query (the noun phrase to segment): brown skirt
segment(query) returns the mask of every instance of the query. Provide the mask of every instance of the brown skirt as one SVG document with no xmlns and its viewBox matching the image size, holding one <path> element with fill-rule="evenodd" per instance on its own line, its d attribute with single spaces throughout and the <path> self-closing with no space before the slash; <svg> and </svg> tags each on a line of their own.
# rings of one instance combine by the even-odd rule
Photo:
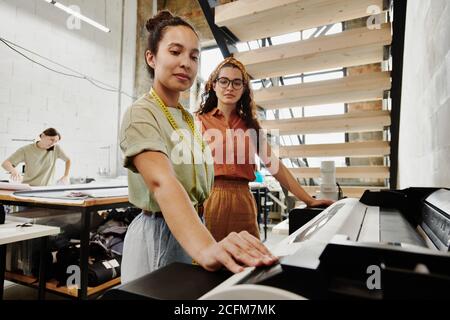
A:
<svg viewBox="0 0 450 320">
<path fill-rule="evenodd" d="M 229 233 L 234 232 L 247 231 L 259 239 L 259 230 L 257 220 L 257 212 L 256 203 L 248 185 L 248 181 L 230 180 L 215 180 L 212 192 L 210 196 L 204 204 L 205 221 L 207 227 L 217 242 L 226 237 Z"/>
</svg>

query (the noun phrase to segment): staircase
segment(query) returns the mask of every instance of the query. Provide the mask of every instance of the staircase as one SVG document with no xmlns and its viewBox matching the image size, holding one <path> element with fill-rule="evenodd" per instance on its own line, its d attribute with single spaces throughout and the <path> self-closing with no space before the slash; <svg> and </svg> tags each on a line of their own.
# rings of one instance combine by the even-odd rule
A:
<svg viewBox="0 0 450 320">
<path fill-rule="evenodd" d="M 278 129 L 281 135 L 298 136 L 299 145 L 280 145 L 279 156 L 284 159 L 290 159 L 293 167 L 291 171 L 311 194 L 315 195 L 318 189 L 317 184 L 320 173 L 319 167 L 308 167 L 308 158 L 326 159 L 332 157 L 345 157 L 347 165 L 338 167 L 335 173 L 346 197 L 360 197 L 365 189 L 377 189 L 389 187 L 390 168 L 389 161 L 391 150 L 388 131 L 391 124 L 391 116 L 388 99 L 391 88 L 391 74 L 389 49 L 392 42 L 392 27 L 387 12 L 389 4 L 382 0 L 239 0 L 216 6 L 214 20 L 216 27 L 220 27 L 229 38 L 243 42 L 259 40 L 260 47 L 249 51 L 233 53 L 246 67 L 253 80 L 262 84 L 262 88 L 254 92 L 255 101 L 264 113 L 273 112 L 275 119 L 262 120 L 263 129 Z M 322 116 L 300 117 L 292 112 L 293 108 L 330 105 L 331 104 L 345 104 L 346 113 Z M 320 73 L 331 69 L 343 70 L 345 76 L 341 78 L 285 85 L 286 79 L 294 77 L 302 78 L 305 73 Z M 307 134 L 343 133 L 347 138 L 345 143 L 301 144 Z M 301 31 L 315 28 L 312 36 L 298 41 L 270 46 L 273 37 Z M 345 29 L 347 22 L 357 19 L 375 21 L 371 13 L 379 13 L 382 24 Z M 347 106 L 352 103 L 365 103 L 374 101 L 383 102 L 383 108 L 349 112 Z M 348 139 L 350 133 L 368 133 L 379 132 L 382 139 L 354 141 Z M 351 68 L 370 64 L 382 65 L 378 71 L 357 74 L 346 72 Z M 382 165 L 351 165 L 351 158 L 371 159 L 380 158 Z M 343 24 L 343 31 L 327 35 L 326 32 L 335 24 Z M 288 110 L 292 116 L 290 119 L 280 119 L 279 114 Z M 317 185 L 304 185 L 309 181 Z"/>
</svg>

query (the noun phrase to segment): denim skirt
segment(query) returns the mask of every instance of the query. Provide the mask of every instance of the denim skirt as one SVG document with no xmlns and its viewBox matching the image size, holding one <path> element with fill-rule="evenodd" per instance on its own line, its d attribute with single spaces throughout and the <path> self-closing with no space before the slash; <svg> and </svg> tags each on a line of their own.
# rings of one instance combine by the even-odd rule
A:
<svg viewBox="0 0 450 320">
<path fill-rule="evenodd" d="M 142 212 L 133 220 L 128 229 L 125 237 L 121 269 L 121 282 L 124 283 L 134 280 L 154 271 L 171 263 L 175 262 L 192 263 L 192 259 L 184 250 L 172 234 L 162 215 L 148 214 Z"/>
</svg>

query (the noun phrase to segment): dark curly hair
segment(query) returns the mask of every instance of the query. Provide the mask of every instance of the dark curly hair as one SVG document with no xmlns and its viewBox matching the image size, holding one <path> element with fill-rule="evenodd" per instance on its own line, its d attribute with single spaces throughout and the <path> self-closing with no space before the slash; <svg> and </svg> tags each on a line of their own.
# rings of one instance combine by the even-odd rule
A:
<svg viewBox="0 0 450 320">
<path fill-rule="evenodd" d="M 43 131 L 40 135 L 41 138 L 43 134 L 44 135 L 52 137 L 57 136 L 58 136 L 61 141 L 61 134 L 54 128 L 47 128 L 47 129 Z"/>
<path fill-rule="evenodd" d="M 204 92 L 202 95 L 202 101 L 200 107 L 195 113 L 199 115 L 206 114 L 218 106 L 218 99 L 213 87 L 218 78 L 220 72 L 223 68 L 228 67 L 236 68 L 240 70 L 242 74 L 244 83 L 244 90 L 242 95 L 236 105 L 236 112 L 244 121 L 248 128 L 251 128 L 257 130 L 262 129 L 257 117 L 257 108 L 253 98 L 252 90 L 250 86 L 250 78 L 243 64 L 233 57 L 228 57 L 217 66 L 210 76 L 205 86 Z"/>
<path fill-rule="evenodd" d="M 170 11 L 164 10 L 149 19 L 146 23 L 146 28 L 149 33 L 148 40 L 147 49 L 155 55 L 157 54 L 159 44 L 164 35 L 166 28 L 173 26 L 184 26 L 189 28 L 198 36 L 196 31 L 193 26 L 179 16 L 174 16 Z M 154 69 L 147 64 L 147 67 L 150 74 L 151 78 L 154 78 Z"/>
</svg>

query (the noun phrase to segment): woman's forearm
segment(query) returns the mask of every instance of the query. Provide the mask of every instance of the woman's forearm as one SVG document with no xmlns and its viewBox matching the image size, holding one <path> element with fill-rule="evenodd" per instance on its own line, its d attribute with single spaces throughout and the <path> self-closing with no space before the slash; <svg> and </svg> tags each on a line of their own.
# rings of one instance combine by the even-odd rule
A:
<svg viewBox="0 0 450 320">
<path fill-rule="evenodd" d="M 7 171 L 10 173 L 18 172 L 17 171 L 15 167 L 14 167 L 10 161 L 6 160 L 2 163 L 2 167 Z"/>
<path fill-rule="evenodd" d="M 207 247 L 214 244 L 216 242 L 201 221 L 197 213 L 194 209 L 188 196 L 184 188 L 176 178 L 172 177 L 163 181 L 154 191 L 154 196 L 159 205 L 167 224 L 174 236 L 191 257 L 199 261 L 202 251 Z"/>
<path fill-rule="evenodd" d="M 301 187 L 300 183 L 296 181 L 296 180 L 292 174 L 286 166 L 278 159 L 279 162 L 278 167 L 278 171 L 272 174 L 280 183 L 284 187 L 300 200 L 304 202 L 309 206 L 314 199 Z"/>
<path fill-rule="evenodd" d="M 143 177 L 146 184 L 149 189 L 153 194 L 173 235 L 190 256 L 200 262 L 201 256 L 205 248 L 216 243 L 212 236 L 201 222 L 197 213 L 194 209 L 188 196 L 184 188 L 176 177 L 166 156 L 153 152 L 148 152 L 135 157 L 134 162 L 135 166 Z"/>
<path fill-rule="evenodd" d="M 179 182 L 168 158 L 161 153 L 148 151 L 134 157 L 133 163 L 143 178 L 147 186 L 154 196 L 164 216 L 165 221 L 176 239 L 190 256 L 206 269 L 212 271 L 224 266 L 233 272 L 240 272 L 244 269 L 238 263 L 249 266 L 272 265 L 277 259 L 273 257 L 264 245 L 245 231 L 238 233 L 232 232 L 224 239 L 217 243 L 201 221 L 192 205 L 189 197 L 181 183 Z"/>
<path fill-rule="evenodd" d="M 273 152 L 269 144 L 265 142 L 265 149 L 261 151 L 259 156 L 271 174 L 278 180 L 281 185 L 296 196 L 300 200 L 304 202 L 309 206 L 314 200 L 301 186 L 299 182 L 297 181 L 289 170 L 282 162 Z"/>
<path fill-rule="evenodd" d="M 69 176 L 69 174 L 71 166 L 71 160 L 67 160 L 65 163 L 65 169 L 64 176 L 67 177 Z"/>
</svg>

